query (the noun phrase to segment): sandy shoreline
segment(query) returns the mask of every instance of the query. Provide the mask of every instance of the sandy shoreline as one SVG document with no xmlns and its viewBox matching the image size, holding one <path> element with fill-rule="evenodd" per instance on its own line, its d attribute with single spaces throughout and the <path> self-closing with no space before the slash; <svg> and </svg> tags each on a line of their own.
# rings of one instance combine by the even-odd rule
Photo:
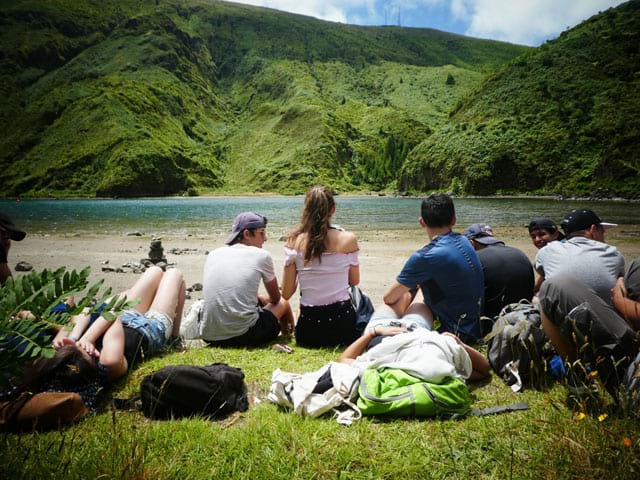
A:
<svg viewBox="0 0 640 480">
<path fill-rule="evenodd" d="M 81 269 L 91 267 L 91 282 L 104 278 L 106 286 L 112 287 L 114 291 L 122 291 L 135 282 L 138 275 L 125 268 L 125 273 L 102 272 L 103 262 L 108 261 L 108 266 L 116 268 L 128 263 L 137 262 L 148 256 L 151 235 L 137 236 L 95 232 L 86 234 L 75 234 L 29 235 L 21 242 L 13 242 L 8 263 L 13 270 L 17 262 L 24 261 L 32 264 L 35 270 L 54 269 L 64 266 L 68 269 Z M 384 290 L 399 272 L 409 255 L 428 241 L 423 231 L 418 228 L 414 230 L 393 230 L 358 232 L 360 248 L 361 286 L 376 304 L 381 301 Z M 167 235 L 161 238 L 166 258 L 183 272 L 188 287 L 202 280 L 202 270 L 207 252 L 221 246 L 224 241 L 225 235 Z M 634 258 L 640 257 L 640 225 L 623 225 L 608 232 L 607 241 L 619 248 L 628 263 Z M 528 238 L 526 228 L 494 228 L 494 234 L 508 245 L 522 249 L 532 260 L 537 251 Z M 273 255 L 277 276 L 281 279 L 283 264 L 283 243 L 273 234 L 265 244 L 265 248 Z M 190 250 L 181 254 L 169 253 L 173 248 Z M 200 292 L 194 292 L 188 304 L 200 297 Z M 296 308 L 299 295 L 295 294 L 292 303 Z"/>
</svg>

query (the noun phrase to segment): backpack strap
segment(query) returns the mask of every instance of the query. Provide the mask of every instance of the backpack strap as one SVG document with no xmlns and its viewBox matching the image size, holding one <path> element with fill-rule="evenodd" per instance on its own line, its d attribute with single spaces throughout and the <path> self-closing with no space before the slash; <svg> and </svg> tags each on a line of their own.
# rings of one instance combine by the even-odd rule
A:
<svg viewBox="0 0 640 480">
<path fill-rule="evenodd" d="M 524 410 L 529 410 L 529 403 L 513 403 L 515 404 L 504 405 L 492 407 L 481 409 L 471 409 L 468 415 L 477 416 L 483 416 L 502 413 L 513 411 Z"/>
</svg>

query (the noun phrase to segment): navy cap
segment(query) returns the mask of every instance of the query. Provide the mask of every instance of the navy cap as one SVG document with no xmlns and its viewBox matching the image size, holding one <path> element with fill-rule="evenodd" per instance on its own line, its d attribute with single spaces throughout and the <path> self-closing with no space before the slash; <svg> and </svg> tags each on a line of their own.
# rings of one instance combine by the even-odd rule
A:
<svg viewBox="0 0 640 480">
<path fill-rule="evenodd" d="M 473 224 L 464 230 L 463 234 L 470 240 L 474 240 L 484 245 L 504 244 L 505 243 L 495 238 L 492 231 L 491 227 L 485 224 Z"/>
</svg>

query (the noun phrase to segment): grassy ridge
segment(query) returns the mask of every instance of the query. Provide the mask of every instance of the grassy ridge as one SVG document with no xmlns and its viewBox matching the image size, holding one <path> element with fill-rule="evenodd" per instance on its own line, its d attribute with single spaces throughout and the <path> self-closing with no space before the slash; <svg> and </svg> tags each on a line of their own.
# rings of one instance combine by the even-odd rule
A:
<svg viewBox="0 0 640 480">
<path fill-rule="evenodd" d="M 479 194 L 519 192 L 637 196 L 640 186 L 640 124 L 637 113 L 640 108 L 640 1 L 634 0 L 595 16 L 540 48 L 523 54 L 486 80 L 476 92 L 460 102 L 452 112 L 451 119 L 414 150 L 405 166 L 402 183 L 403 188 L 427 189 L 448 188 L 454 191 Z"/>
<path fill-rule="evenodd" d="M 478 85 L 484 73 L 525 50 L 519 46 L 462 37 L 432 30 L 346 26 L 265 9 L 222 2 L 130 1 L 52 1 L 0 2 L 0 78 L 2 82 L 0 160 L 5 186 L 2 195 L 88 194 L 125 196 L 204 192 L 213 190 L 298 192 L 319 181 L 345 189 L 394 187 L 398 169 L 411 149 L 446 119 L 446 114 L 470 86 Z M 447 84 L 449 74 L 456 80 Z"/>
</svg>

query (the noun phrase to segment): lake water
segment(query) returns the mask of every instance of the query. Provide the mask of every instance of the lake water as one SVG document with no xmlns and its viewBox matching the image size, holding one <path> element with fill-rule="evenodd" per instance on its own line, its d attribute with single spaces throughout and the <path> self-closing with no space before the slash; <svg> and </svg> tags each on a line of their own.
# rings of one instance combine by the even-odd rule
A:
<svg viewBox="0 0 640 480">
<path fill-rule="evenodd" d="M 95 232 L 124 233 L 135 230 L 159 233 L 186 233 L 197 234 L 226 232 L 230 227 L 231 220 L 238 212 L 255 211 L 266 215 L 273 232 L 288 231 L 298 223 L 304 197 L 260 196 L 236 197 L 119 199 L 75 199 L 53 200 L 0 200 L 0 210 L 10 215 L 16 224 L 31 233 L 56 233 Z M 640 203 L 605 201 L 592 202 L 529 198 L 467 198 L 455 200 L 458 225 L 466 226 L 472 223 L 486 223 L 495 227 L 524 226 L 534 217 L 547 216 L 559 222 L 568 211 L 574 208 L 592 208 L 606 221 L 622 224 L 640 224 Z M 337 210 L 333 221 L 348 229 L 358 231 L 414 229 L 419 215 L 421 199 L 404 197 L 382 197 L 374 196 L 346 197 L 336 196 Z"/>
</svg>

